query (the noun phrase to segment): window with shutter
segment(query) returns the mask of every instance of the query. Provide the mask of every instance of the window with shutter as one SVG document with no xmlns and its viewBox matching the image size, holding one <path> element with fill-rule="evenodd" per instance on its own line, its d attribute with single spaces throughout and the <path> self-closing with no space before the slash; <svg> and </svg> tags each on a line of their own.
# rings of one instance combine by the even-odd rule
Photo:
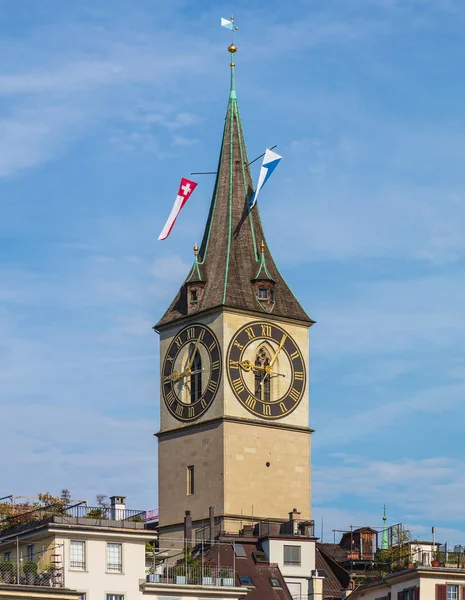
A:
<svg viewBox="0 0 465 600">
<path fill-rule="evenodd" d="M 436 595 L 435 600 L 447 600 L 447 585 L 445 584 L 436 584 Z"/>
</svg>

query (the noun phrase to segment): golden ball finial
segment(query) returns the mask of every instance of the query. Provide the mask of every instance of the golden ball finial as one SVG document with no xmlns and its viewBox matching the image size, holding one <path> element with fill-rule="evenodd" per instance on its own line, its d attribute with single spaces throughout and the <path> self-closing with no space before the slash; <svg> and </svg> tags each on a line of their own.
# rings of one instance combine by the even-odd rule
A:
<svg viewBox="0 0 465 600">
<path fill-rule="evenodd" d="M 193 248 L 194 254 L 195 255 L 199 254 L 198 253 L 199 248 L 198 247 L 196 243 Z"/>
<path fill-rule="evenodd" d="M 262 254 L 264 253 L 265 249 L 265 243 L 263 239 L 261 242 L 261 250 Z"/>
<path fill-rule="evenodd" d="M 228 48 L 228 52 L 233 53 L 235 53 L 237 51 L 237 47 L 233 44 L 231 44 Z"/>
</svg>

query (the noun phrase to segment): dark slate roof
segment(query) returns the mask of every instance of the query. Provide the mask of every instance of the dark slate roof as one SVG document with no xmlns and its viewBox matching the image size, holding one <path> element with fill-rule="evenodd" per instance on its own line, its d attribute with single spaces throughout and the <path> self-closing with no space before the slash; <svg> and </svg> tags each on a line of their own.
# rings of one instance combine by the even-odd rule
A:
<svg viewBox="0 0 465 600">
<path fill-rule="evenodd" d="M 227 111 L 213 196 L 198 259 L 200 270 L 205 286 L 196 313 L 224 306 L 253 311 L 262 315 L 268 311 L 257 302 L 252 283 L 260 267 L 261 242 L 265 240 L 257 204 L 249 213 L 248 202 L 253 192 L 253 187 L 235 91 L 232 83 Z M 277 268 L 266 244 L 266 265 L 270 280 L 275 281 L 275 302 L 271 314 L 307 322 L 309 326 L 313 323 L 290 290 Z M 183 285 L 168 309 L 155 328 L 161 328 L 187 315 L 187 301 L 186 286 Z"/>
<path fill-rule="evenodd" d="M 239 576 L 251 576 L 254 585 L 251 587 L 244 587 L 244 590 L 248 590 L 245 600 L 292 600 L 292 598 L 278 566 L 272 563 L 258 563 L 254 560 L 253 553 L 262 551 L 260 544 L 256 541 L 247 541 L 244 539 L 236 542 L 242 544 L 244 548 L 246 556 L 242 558 L 236 556 L 234 561 L 234 554 L 233 547 L 225 544 L 220 545 L 220 555 L 218 558 L 218 546 L 214 546 L 210 551 L 213 562 L 218 563 L 225 567 L 233 567 L 235 563 L 236 577 L 235 586 L 242 586 Z M 280 588 L 272 587 L 270 580 L 272 578 L 276 579 L 282 584 Z M 207 560 L 209 551 L 205 553 Z"/>
<path fill-rule="evenodd" d="M 350 574 L 344 569 L 334 560 L 320 549 L 320 544 L 316 544 L 315 566 L 318 571 L 324 570 L 326 572 L 326 576 L 323 582 L 323 600 L 341 599 L 342 590 L 348 589 L 350 581 Z"/>
<path fill-rule="evenodd" d="M 330 543 L 318 543 L 317 546 L 322 551 L 328 556 L 335 560 L 336 562 L 341 563 L 347 560 L 349 552 L 338 544 Z"/>
</svg>

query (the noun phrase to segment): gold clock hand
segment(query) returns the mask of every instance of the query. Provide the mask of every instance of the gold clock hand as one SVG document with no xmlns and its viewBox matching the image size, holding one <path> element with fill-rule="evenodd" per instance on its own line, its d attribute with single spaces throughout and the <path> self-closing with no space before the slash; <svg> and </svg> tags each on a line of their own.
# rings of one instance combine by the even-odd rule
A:
<svg viewBox="0 0 465 600">
<path fill-rule="evenodd" d="M 277 350 L 271 360 L 269 364 L 270 369 L 271 368 L 275 362 L 279 354 L 282 349 L 287 338 L 287 336 L 288 335 L 284 334 Z"/>
<path fill-rule="evenodd" d="M 201 340 L 201 339 L 200 335 L 195 345 L 188 364 L 186 370 L 189 374 L 190 373 L 195 357 L 195 355 Z"/>
</svg>

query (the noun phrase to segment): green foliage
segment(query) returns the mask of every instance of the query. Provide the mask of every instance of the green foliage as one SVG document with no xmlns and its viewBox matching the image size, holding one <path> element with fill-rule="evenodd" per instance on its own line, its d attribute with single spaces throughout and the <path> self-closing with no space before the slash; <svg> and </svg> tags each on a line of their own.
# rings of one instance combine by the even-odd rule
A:
<svg viewBox="0 0 465 600">
<path fill-rule="evenodd" d="M 4 502 L 0 503 L 0 531 L 4 530 L 17 525 L 22 525 L 39 520 L 46 519 L 60 513 L 67 504 L 67 500 L 62 497 L 57 497 L 48 492 L 37 494 L 37 500 L 17 503 Z"/>
<path fill-rule="evenodd" d="M 91 519 L 106 519 L 106 512 L 105 508 L 101 507 L 97 507 L 92 509 L 87 513 L 86 518 Z"/>
<path fill-rule="evenodd" d="M 407 567 L 410 562 L 410 545 L 413 541 L 409 530 L 401 528 L 393 530 L 391 545 L 386 549 L 380 549 L 377 553 L 377 560 L 380 565 L 380 570 L 382 575 L 401 570 Z"/>
</svg>

